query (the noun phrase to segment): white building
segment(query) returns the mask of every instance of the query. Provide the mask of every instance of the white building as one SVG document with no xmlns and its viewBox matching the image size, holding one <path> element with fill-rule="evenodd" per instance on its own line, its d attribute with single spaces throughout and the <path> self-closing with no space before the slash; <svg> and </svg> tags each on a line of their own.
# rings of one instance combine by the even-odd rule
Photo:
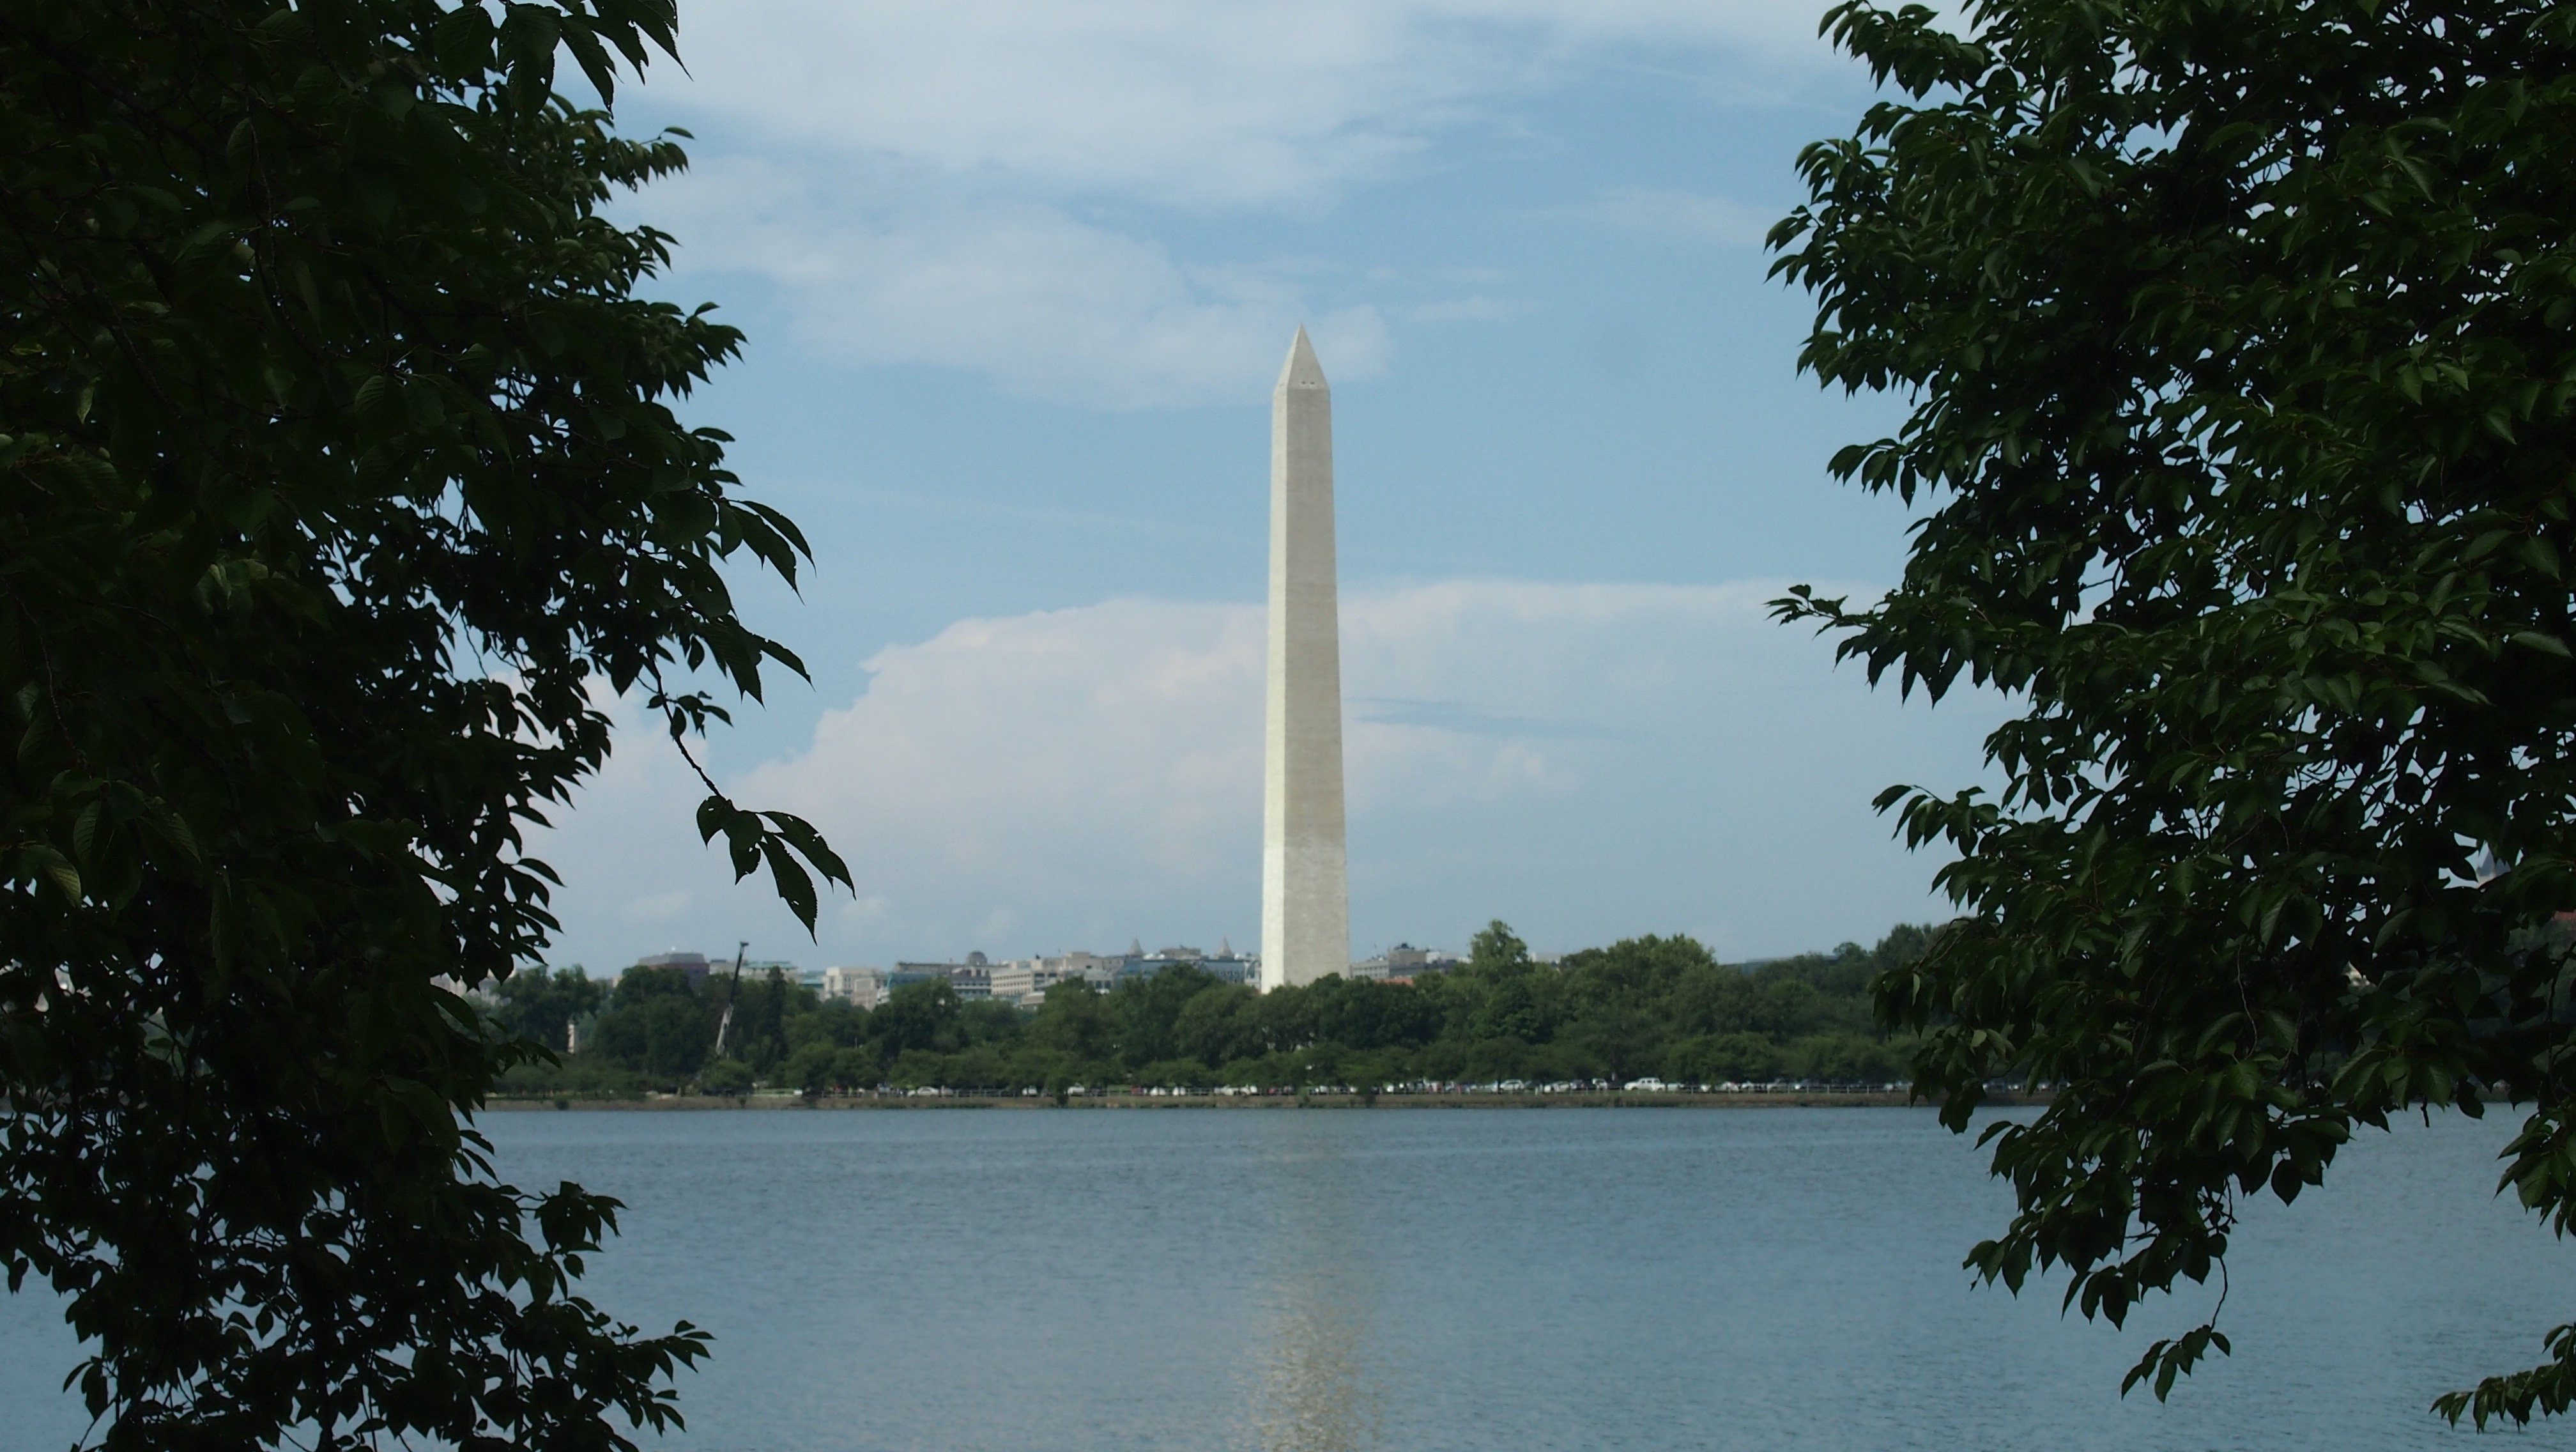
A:
<svg viewBox="0 0 2576 1452">
<path fill-rule="evenodd" d="M 821 995 L 827 1000 L 838 1000 L 848 1002 L 861 1009 L 872 1009 L 883 1001 L 887 974 L 882 969 L 864 966 L 828 967 L 822 971 Z"/>
<path fill-rule="evenodd" d="M 989 990 L 992 998 L 1022 1006 L 1030 1006 L 1030 1000 L 1040 995 L 1036 986 L 1037 968 L 1035 959 L 1016 959 L 991 965 L 989 972 Z"/>
<path fill-rule="evenodd" d="M 1031 958 L 1011 961 L 993 966 L 990 971 L 990 997 L 1029 1009 L 1040 1007 L 1048 989 L 1062 982 L 1087 977 L 1083 969 L 1066 969 L 1063 959 Z M 1095 967 L 1091 970 L 1106 975 L 1106 970 Z"/>
<path fill-rule="evenodd" d="M 1452 954 L 1436 949 L 1423 949 L 1400 943 L 1382 954 L 1351 964 L 1348 977 L 1382 982 L 1389 979 L 1408 980 L 1418 972 L 1444 970 L 1459 961 Z"/>
</svg>

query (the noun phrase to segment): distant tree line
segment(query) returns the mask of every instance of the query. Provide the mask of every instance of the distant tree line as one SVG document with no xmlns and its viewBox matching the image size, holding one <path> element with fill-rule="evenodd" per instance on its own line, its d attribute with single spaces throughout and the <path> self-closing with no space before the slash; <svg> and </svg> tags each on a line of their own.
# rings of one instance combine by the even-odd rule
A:
<svg viewBox="0 0 2576 1452">
<path fill-rule="evenodd" d="M 961 1000 L 945 980 L 905 986 L 872 1010 L 821 998 L 776 970 L 735 985 L 721 972 L 694 986 L 680 969 L 635 967 L 611 985 L 572 969 L 518 974 L 498 986 L 493 1015 L 503 1031 L 563 1051 L 578 1026 L 578 1051 L 512 1071 L 503 1093 L 619 1094 L 687 1088 L 732 1094 L 765 1084 L 816 1093 L 878 1087 L 1064 1091 L 1071 1086 L 1366 1086 L 1413 1081 L 1594 1080 L 1905 1082 L 1912 1046 L 1873 1024 L 1867 986 L 1874 975 L 1920 958 L 1932 929 L 1900 925 L 1875 945 L 1745 965 L 1725 965 L 1689 936 L 1635 938 L 1540 963 L 1502 921 L 1477 934 L 1466 962 L 1401 983 L 1337 977 L 1264 995 L 1183 964 L 1103 993 L 1080 981 L 1056 985 L 1034 1012 L 1003 1002 Z"/>
</svg>

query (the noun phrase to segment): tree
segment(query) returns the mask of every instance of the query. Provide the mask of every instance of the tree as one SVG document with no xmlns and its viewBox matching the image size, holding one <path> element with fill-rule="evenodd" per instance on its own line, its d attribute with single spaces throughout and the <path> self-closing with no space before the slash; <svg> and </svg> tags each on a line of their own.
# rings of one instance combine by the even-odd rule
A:
<svg viewBox="0 0 2576 1452">
<path fill-rule="evenodd" d="M 881 1056 L 890 1061 L 905 1050 L 950 1050 L 958 1046 L 959 1003 L 952 983 L 943 976 L 897 988 L 869 1015 L 867 1026 L 870 1040 L 878 1046 Z"/>
<path fill-rule="evenodd" d="M 680 968 L 638 965 L 625 970 L 617 979 L 611 996 L 614 1007 L 621 1010 L 640 1007 L 662 998 L 679 998 L 697 1002 L 697 992 L 686 971 Z"/>
<path fill-rule="evenodd" d="M 720 978 L 695 990 L 678 970 L 632 968 L 615 985 L 614 1004 L 584 1027 L 581 1052 L 568 1062 L 526 1063 L 511 1069 L 500 1091 L 515 1096 L 632 1094 L 647 1086 L 767 1081 L 811 1088 L 826 1062 L 831 1087 L 870 1086 L 889 1079 L 956 1089 L 1216 1081 L 1274 1087 L 1351 1075 L 1356 1086 L 1411 1080 L 1567 1079 L 1655 1072 L 1686 1080 L 1804 1077 L 1884 1082 L 1914 1044 L 1872 1034 L 1864 966 L 1901 967 L 1923 950 L 1925 931 L 1900 927 L 1875 947 L 1726 966 L 1689 937 L 1638 937 L 1568 954 L 1560 965 L 1537 965 L 1508 952 L 1493 971 L 1426 972 L 1406 984 L 1334 976 L 1263 995 L 1182 967 L 1128 978 L 1106 995 L 1077 980 L 1054 985 L 1037 1013 L 1000 1000 L 959 1000 L 946 979 L 907 985 L 875 1012 L 823 1001 L 791 982 L 781 997 L 779 1037 L 788 1051 L 777 1064 L 762 1064 L 745 1028 L 762 1019 L 766 976 L 745 985 L 735 1022 L 745 1057 L 708 1058 L 725 986 Z"/>
<path fill-rule="evenodd" d="M 577 966 L 546 973 L 541 967 L 514 973 L 495 986 L 495 1019 L 505 1031 L 556 1050 L 565 1049 L 570 1026 L 599 1007 L 607 995 L 603 986 Z"/>
<path fill-rule="evenodd" d="M 835 1053 L 829 1077 L 835 1087 L 849 1089 L 872 1086 L 881 1081 L 884 1064 L 872 1049 L 856 1046 L 839 1048 Z"/>
<path fill-rule="evenodd" d="M 1170 964 L 1154 974 L 1128 976 L 1109 995 L 1108 1007 L 1114 1020 L 1118 1055 L 1129 1069 L 1140 1071 L 1147 1065 L 1171 1059 L 1181 1052 L 1176 1028 L 1187 1004 L 1199 993 L 1218 986 L 1219 980 L 1194 964 Z"/>
<path fill-rule="evenodd" d="M 1113 1053 L 1116 1024 L 1106 1000 L 1082 979 L 1068 979 L 1049 986 L 1030 1029 L 1031 1036 L 1043 1047 L 1065 1056 L 1075 1074 L 1087 1073 Z"/>
<path fill-rule="evenodd" d="M 1471 938 L 1469 969 L 1481 975 L 1500 977 L 1520 973 L 1532 965 L 1526 944 L 1500 919 L 1495 919 Z"/>
<path fill-rule="evenodd" d="M 703 1006 L 694 998 L 665 996 L 647 1000 L 634 1014 L 640 1024 L 643 1043 L 639 1067 L 654 1080 L 669 1087 L 701 1071 L 711 1048 L 715 1027 Z"/>
<path fill-rule="evenodd" d="M 780 1082 L 797 1089 L 808 1097 L 817 1096 L 834 1085 L 834 1072 L 840 1051 L 827 1041 L 806 1043 L 788 1055 L 778 1072 Z"/>
<path fill-rule="evenodd" d="M 569 1185 L 533 1195 L 496 1182 L 470 1116 L 500 1072 L 546 1051 L 497 1036 L 459 993 L 542 957 L 551 873 L 521 840 L 610 750 L 602 693 L 642 692 L 678 745 L 724 713 L 710 686 L 758 698 L 764 669 L 797 661 L 738 620 L 720 566 L 743 554 L 791 579 L 805 545 L 787 519 L 734 493 L 719 433 L 683 428 L 669 408 L 741 342 L 713 318 L 636 297 L 670 239 L 600 215 L 610 196 L 684 165 L 671 139 L 634 141 L 553 91 L 555 57 L 568 50 L 599 97 L 675 34 L 669 0 L 297 0 L 0 0 L 0 314 L 0 699 L 13 740 L 0 769 L 0 1093 L 0 1259 L 60 1289 L 93 1355 L 78 1378 L 108 1448 L 386 1445 L 626 1447 L 620 1427 L 674 1422 L 665 1376 L 704 1349 L 695 1331 L 643 1338 L 572 1292 L 581 1257 L 613 1229 L 616 1202 Z M 763 865 L 810 927 L 817 884 L 848 873 L 805 823 L 738 807 L 710 784 L 697 823 L 745 875 Z"/>
<path fill-rule="evenodd" d="M 1771 1040 L 1760 1034 L 1737 1032 L 1696 1039 L 1679 1046 L 1666 1067 L 1667 1076 L 1705 1083 L 1766 1081 L 1774 1076 L 1782 1056 Z"/>
<path fill-rule="evenodd" d="M 799 999 L 799 1008 L 813 1000 L 812 991 L 788 982 L 781 967 L 773 963 L 760 979 L 739 986 L 739 999 L 732 1004 L 734 1023 L 727 1053 L 744 1061 L 756 1075 L 765 1075 L 790 1052 L 784 1029 L 791 993 Z"/>
<path fill-rule="evenodd" d="M 1671 1004 L 1675 1030 L 1695 1034 L 1726 1034 L 1746 1031 L 1751 1028 L 1756 1013 L 1753 982 L 1739 969 L 1713 964 L 1685 972 L 1677 987 Z"/>
<path fill-rule="evenodd" d="M 1178 1049 L 1215 1069 L 1231 1060 L 1258 1056 L 1263 1050 L 1258 1027 L 1257 1008 L 1258 995 L 1247 985 L 1222 984 L 1193 995 L 1183 1007 L 1173 1028 Z"/>
<path fill-rule="evenodd" d="M 2022 709 L 1986 741 L 2002 794 L 1891 790 L 1908 840 L 1957 850 L 1938 878 L 1967 916 L 1875 991 L 1885 1021 L 1924 1032 L 1914 1076 L 1959 1129 L 1994 1076 L 2063 1085 L 2035 1122 L 1989 1129 L 2018 1213 L 1969 1263 L 2017 1289 L 2035 1266 L 2067 1268 L 2069 1304 L 2117 1323 L 2140 1296 L 2211 1275 L 2251 1199 L 2316 1185 L 2351 1132 L 2414 1106 L 2528 1104 L 2503 1181 L 2562 1233 L 2576 1220 L 2576 1095 L 2571 1095 L 2568 963 L 2545 925 L 2576 900 L 2576 682 L 2570 631 L 2576 419 L 2576 9 L 2535 0 L 1984 0 L 1960 37 L 1923 9 L 1838 5 L 1826 25 L 1893 92 L 1847 136 L 1801 155 L 1812 200 L 1772 233 L 1780 273 L 1814 290 L 1819 313 L 1801 361 L 1829 385 L 1904 391 L 1913 411 L 1897 435 L 1838 453 L 1833 472 L 1921 508 L 1901 585 L 1865 609 L 1796 591 L 1782 613 L 1845 633 L 1838 650 L 1937 698 L 1965 680 L 1995 687 Z M 2440 1399 L 2446 1416 L 2523 1421 L 2576 1400 L 2576 1328 L 2557 1329 L 2545 1365 Z M 2131 1375 L 2162 1394 L 2223 1336 L 2211 1324 L 2150 1348 Z"/>
<path fill-rule="evenodd" d="M 1526 975 L 1506 978 L 1492 989 L 1471 1025 L 1472 1036 L 1478 1040 L 1509 1039 L 1525 1043 L 1535 1042 L 1544 1036 L 1545 1024 Z"/>
</svg>

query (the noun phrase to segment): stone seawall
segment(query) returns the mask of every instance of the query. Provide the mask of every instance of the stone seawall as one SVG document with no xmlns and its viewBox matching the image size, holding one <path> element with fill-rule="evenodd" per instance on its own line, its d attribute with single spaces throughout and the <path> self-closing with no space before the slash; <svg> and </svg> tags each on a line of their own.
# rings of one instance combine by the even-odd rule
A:
<svg viewBox="0 0 2576 1452">
<path fill-rule="evenodd" d="M 1925 1107 L 1904 1093 L 1809 1091 L 1710 1093 L 1599 1091 L 1561 1094 L 1509 1093 L 1296 1094 L 1159 1096 L 1119 1094 L 1077 1096 L 1061 1106 L 1045 1096 L 914 1095 L 828 1095 L 810 1099 L 791 1093 L 757 1093 L 750 1095 L 654 1095 L 620 1100 L 542 1097 L 493 1099 L 487 1109 L 517 1111 L 566 1110 L 698 1111 L 715 1110 L 924 1110 L 949 1109 L 1078 1110 L 1093 1109 L 1311 1109 L 1688 1108 L 1745 1109 L 1797 1107 Z M 2050 1095 L 1989 1094 L 1988 1104 L 2006 1107 L 2046 1102 Z"/>
</svg>

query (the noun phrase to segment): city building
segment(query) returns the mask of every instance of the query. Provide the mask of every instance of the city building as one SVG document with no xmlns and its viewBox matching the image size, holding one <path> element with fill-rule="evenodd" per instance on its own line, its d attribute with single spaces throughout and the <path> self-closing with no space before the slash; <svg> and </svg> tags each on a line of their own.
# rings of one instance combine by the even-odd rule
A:
<svg viewBox="0 0 2576 1452">
<path fill-rule="evenodd" d="M 994 999 L 1009 1002 L 1023 1008 L 1033 1009 L 1041 1005 L 1048 989 L 1069 979 L 1081 979 L 1084 975 L 1079 969 L 1068 972 L 1061 964 L 1062 959 L 1028 958 L 993 966 L 990 976 L 990 994 Z"/>
<path fill-rule="evenodd" d="M 991 998 L 991 966 L 985 954 L 979 951 L 971 951 L 962 962 L 897 962 L 887 976 L 884 988 L 889 994 L 902 988 L 943 978 L 947 980 L 961 1001 Z"/>
<path fill-rule="evenodd" d="M 1198 960 L 1198 967 L 1228 983 L 1258 985 L 1260 964 L 1257 957 L 1236 954 L 1230 945 L 1230 939 L 1222 938 L 1216 955 Z"/>
<path fill-rule="evenodd" d="M 1175 964 L 1188 964 L 1230 983 L 1257 983 L 1260 964 L 1257 959 L 1236 956 L 1227 942 L 1213 956 L 1194 946 L 1174 946 L 1162 948 L 1130 961 L 1118 976 L 1149 976 Z"/>
<path fill-rule="evenodd" d="M 882 1001 L 887 990 L 885 970 L 863 966 L 845 966 L 822 969 L 820 992 L 824 999 L 847 1002 L 861 1009 L 872 1009 Z"/>
<path fill-rule="evenodd" d="M 1416 973 L 1427 971 L 1442 971 L 1458 962 L 1454 955 L 1441 950 L 1418 948 L 1401 943 L 1381 954 L 1352 964 L 1347 975 L 1355 979 L 1409 982 Z"/>
<path fill-rule="evenodd" d="M 1169 945 L 1147 953 L 1136 939 L 1124 954 L 1102 955 L 1079 949 L 994 963 L 981 952 L 970 952 L 962 962 L 898 961 L 891 970 L 831 969 L 821 975 L 826 997 L 846 997 L 870 1006 L 900 988 L 944 977 L 962 999 L 993 999 L 1028 1009 L 1040 1007 L 1048 990 L 1069 980 L 1085 982 L 1097 992 L 1108 993 L 1130 977 L 1149 977 L 1177 963 L 1197 966 L 1225 982 L 1249 984 L 1258 981 L 1259 960 L 1236 954 L 1225 941 L 1213 956 L 1192 945 Z M 874 1000 L 852 996 L 873 988 Z M 846 975 L 875 974 L 865 982 Z"/>
<path fill-rule="evenodd" d="M 1225 982 L 1236 984 L 1257 984 L 1260 967 L 1258 959 L 1227 954 L 1203 959 L 1198 962 L 1198 967 Z"/>
<path fill-rule="evenodd" d="M 672 951 L 639 958 L 633 966 L 640 968 L 675 968 L 684 972 L 691 988 L 695 990 L 703 987 L 711 971 L 710 961 L 703 953 Z"/>
<path fill-rule="evenodd" d="M 1040 968 L 1058 974 L 1058 981 L 1069 978 L 1080 978 L 1093 982 L 1096 987 L 1111 987 L 1131 960 L 1125 957 L 1106 957 L 1076 950 L 1034 960 Z"/>
</svg>

